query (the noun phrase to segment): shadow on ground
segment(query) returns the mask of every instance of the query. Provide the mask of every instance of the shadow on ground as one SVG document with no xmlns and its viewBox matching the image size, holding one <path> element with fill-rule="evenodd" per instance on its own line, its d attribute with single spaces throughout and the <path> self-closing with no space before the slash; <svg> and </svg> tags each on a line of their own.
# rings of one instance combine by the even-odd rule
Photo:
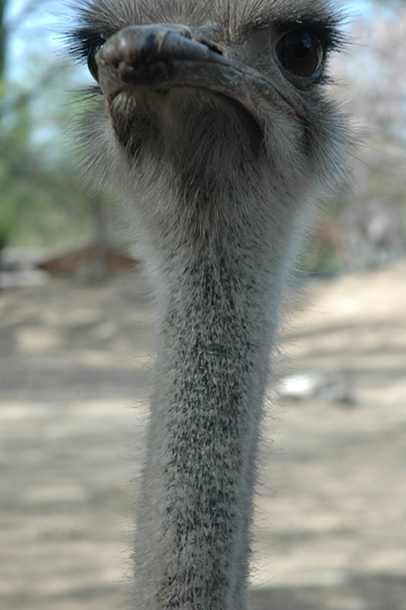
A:
<svg viewBox="0 0 406 610">
<path fill-rule="evenodd" d="M 406 610 L 406 577 L 398 577 L 390 575 L 376 574 L 352 575 L 347 582 L 331 586 L 306 586 L 293 588 L 277 587 L 258 591 L 252 594 L 250 600 L 252 610 L 325 610 L 329 609 L 340 610 Z"/>
</svg>

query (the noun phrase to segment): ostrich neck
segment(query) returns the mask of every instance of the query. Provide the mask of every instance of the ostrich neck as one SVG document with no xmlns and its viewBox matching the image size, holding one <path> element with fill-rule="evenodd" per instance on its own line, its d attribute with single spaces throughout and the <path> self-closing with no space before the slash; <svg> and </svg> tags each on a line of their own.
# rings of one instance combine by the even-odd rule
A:
<svg viewBox="0 0 406 610">
<path fill-rule="evenodd" d="M 135 610 L 168 610 L 175 607 L 184 610 L 241 610 L 246 607 L 246 591 L 250 552 L 250 536 L 255 467 L 259 430 L 269 359 L 276 322 L 280 288 L 275 291 L 285 261 L 274 253 L 281 252 L 280 237 L 267 219 L 255 224 L 237 218 L 239 202 L 221 201 L 216 209 L 235 210 L 211 226 L 206 213 L 192 226 L 200 226 L 199 239 L 188 239 L 187 223 L 166 237 L 166 246 L 154 253 L 154 265 L 157 275 L 158 303 L 157 356 L 154 374 L 146 460 L 140 494 L 137 530 L 134 549 L 135 573 Z M 253 215 L 258 202 L 252 201 Z"/>
</svg>

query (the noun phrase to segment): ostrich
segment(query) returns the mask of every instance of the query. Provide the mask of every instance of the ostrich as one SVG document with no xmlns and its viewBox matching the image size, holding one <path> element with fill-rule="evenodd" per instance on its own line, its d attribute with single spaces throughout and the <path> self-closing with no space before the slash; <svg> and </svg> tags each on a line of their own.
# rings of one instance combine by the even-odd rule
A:
<svg viewBox="0 0 406 610">
<path fill-rule="evenodd" d="M 94 175 L 99 187 L 112 184 L 120 189 L 129 225 L 141 244 L 157 297 L 156 359 L 154 368 L 146 452 L 137 511 L 137 524 L 133 549 L 132 607 L 138 610 L 242 610 L 246 608 L 252 533 L 253 497 L 263 403 L 275 341 L 280 305 L 293 259 L 316 200 L 326 195 L 343 173 L 346 144 L 346 120 L 325 92 L 327 57 L 341 44 L 340 17 L 322 0 L 78 0 L 78 20 L 70 34 L 71 53 L 86 61 L 96 84 L 92 92 L 99 100 L 86 117 L 83 136 L 86 153 L 85 168 Z"/>
</svg>

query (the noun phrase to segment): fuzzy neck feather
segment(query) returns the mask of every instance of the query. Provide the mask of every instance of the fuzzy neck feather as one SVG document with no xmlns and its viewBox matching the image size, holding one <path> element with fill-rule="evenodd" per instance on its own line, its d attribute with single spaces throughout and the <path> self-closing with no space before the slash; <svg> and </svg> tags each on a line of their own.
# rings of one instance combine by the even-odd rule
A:
<svg viewBox="0 0 406 610">
<path fill-rule="evenodd" d="M 234 182 L 235 188 L 226 196 L 224 187 L 219 201 L 198 195 L 208 191 L 202 188 L 188 202 L 167 183 L 165 208 L 179 211 L 171 225 L 155 222 L 159 212 L 144 201 L 144 222 L 148 223 L 153 213 L 155 232 L 144 231 L 147 257 L 157 285 L 158 311 L 157 359 L 154 374 L 146 464 L 143 477 L 134 550 L 135 572 L 134 598 L 136 610 L 168 610 L 175 607 L 185 610 L 239 610 L 245 608 L 251 535 L 252 503 L 259 432 L 269 359 L 274 337 L 292 222 L 292 215 L 287 202 L 262 200 L 268 185 L 259 184 L 259 172 L 249 186 L 244 171 L 240 169 L 240 180 L 246 184 L 244 189 Z M 151 205 L 157 201 L 157 193 L 151 192 Z"/>
</svg>

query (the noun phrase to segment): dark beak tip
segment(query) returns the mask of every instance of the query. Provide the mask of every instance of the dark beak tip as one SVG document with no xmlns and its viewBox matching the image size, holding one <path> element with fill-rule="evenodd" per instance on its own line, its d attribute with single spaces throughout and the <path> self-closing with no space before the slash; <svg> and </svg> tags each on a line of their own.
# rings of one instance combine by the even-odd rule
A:
<svg viewBox="0 0 406 610">
<path fill-rule="evenodd" d="M 161 61 L 169 63 L 174 60 L 190 60 L 203 61 L 209 58 L 213 53 L 206 44 L 192 38 L 189 30 L 184 31 L 177 26 L 170 27 L 166 26 L 128 26 L 115 34 L 103 45 L 96 55 L 96 62 L 100 65 L 111 64 L 117 67 L 119 63 L 124 62 L 130 66 L 138 64 L 150 64 Z"/>
</svg>

